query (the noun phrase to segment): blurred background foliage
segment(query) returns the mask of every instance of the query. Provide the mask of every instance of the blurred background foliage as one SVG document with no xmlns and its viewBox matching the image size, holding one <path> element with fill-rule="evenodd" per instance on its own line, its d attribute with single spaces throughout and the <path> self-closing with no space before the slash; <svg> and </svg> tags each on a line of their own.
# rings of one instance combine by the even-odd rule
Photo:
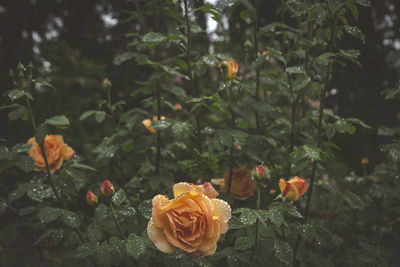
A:
<svg viewBox="0 0 400 267">
<path fill-rule="evenodd" d="M 57 89 L 37 88 L 38 93 L 46 96 L 37 98 L 38 103 L 35 113 L 46 118 L 53 114 L 65 113 L 69 118 L 78 118 L 82 111 L 92 108 L 105 96 L 100 83 L 107 76 L 113 83 L 114 91 L 112 97 L 115 101 L 125 99 L 135 88 L 137 80 L 145 80 L 146 70 L 137 66 L 133 60 L 119 64 L 115 56 L 124 53 L 132 40 L 126 37 L 126 33 L 133 32 L 141 34 L 152 31 L 165 32 L 171 19 L 167 13 L 161 13 L 157 16 L 146 11 L 149 5 L 158 5 L 163 1 L 101 1 L 97 0 L 77 1 L 45 1 L 4 0 L 0 5 L 0 88 L 4 100 L 4 92 L 12 88 L 12 83 L 7 73 L 17 65 L 19 61 L 26 63 L 33 62 L 36 74 L 52 84 Z M 327 97 L 327 106 L 341 117 L 357 117 L 375 129 L 384 125 L 389 126 L 397 124 L 398 100 L 384 101 L 383 89 L 397 87 L 400 74 L 400 2 L 393 0 L 371 1 L 372 7 L 359 9 L 358 20 L 350 22 L 360 28 L 365 37 L 365 42 L 352 38 L 341 38 L 340 47 L 352 47 L 357 46 L 361 53 L 359 60 L 363 67 L 351 63 L 334 70 L 332 88 Z M 198 24 L 205 33 L 196 36 L 193 42 L 193 50 L 200 54 L 211 50 L 226 51 L 233 56 L 242 54 L 243 44 L 252 35 L 246 22 L 240 16 L 242 9 L 237 8 L 217 25 L 209 25 L 210 17 L 197 11 Z M 376 131 L 360 130 L 357 137 L 346 135 L 338 135 L 334 137 L 335 143 L 339 145 L 342 162 L 361 173 L 361 157 L 367 157 L 370 161 L 370 166 L 383 162 L 384 156 L 379 149 L 385 137 L 378 137 Z M 96 123 L 79 124 L 72 120 L 72 127 L 76 129 L 69 138 L 74 139 L 74 145 L 84 152 L 90 151 L 94 144 L 98 144 L 102 137 L 95 131 L 91 131 Z M 0 138 L 6 138 L 12 144 L 29 137 L 21 122 L 7 123 L 7 113 L 0 113 L 1 125 Z M 277 11 L 280 0 L 264 1 L 260 6 L 260 26 L 278 20 Z M 143 99 L 139 95 L 128 101 L 127 108 L 138 106 Z M 204 1 L 195 0 L 192 8 L 203 6 Z M 224 8 L 224 1 L 217 1 L 216 6 Z M 112 125 L 106 125 L 101 127 L 112 132 Z M 227 31 L 228 19 L 231 26 Z"/>
</svg>

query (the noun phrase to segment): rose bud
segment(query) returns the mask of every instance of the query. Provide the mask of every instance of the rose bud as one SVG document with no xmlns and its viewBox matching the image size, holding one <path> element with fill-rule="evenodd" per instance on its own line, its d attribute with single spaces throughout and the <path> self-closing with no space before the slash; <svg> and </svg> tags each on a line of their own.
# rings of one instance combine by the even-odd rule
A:
<svg viewBox="0 0 400 267">
<path fill-rule="evenodd" d="M 238 71 L 238 65 L 236 62 L 228 60 L 226 60 L 219 63 L 218 66 L 223 77 L 224 78 L 228 80 L 232 80 L 236 78 L 236 75 Z"/>
<path fill-rule="evenodd" d="M 111 89 L 112 85 L 112 83 L 106 78 L 105 78 L 102 83 L 103 88 L 107 90 Z"/>
<path fill-rule="evenodd" d="M 177 103 L 176 105 L 175 103 L 174 110 L 177 111 L 182 109 L 182 108 L 181 104 Z"/>
<path fill-rule="evenodd" d="M 86 195 L 86 200 L 87 204 L 91 206 L 97 203 L 98 203 L 98 199 L 96 195 L 91 191 L 89 190 Z"/>
<path fill-rule="evenodd" d="M 362 166 L 363 165 L 367 165 L 369 162 L 368 158 L 364 157 L 363 157 L 361 161 Z"/>
<path fill-rule="evenodd" d="M 290 200 L 292 201 L 296 201 L 300 196 L 304 195 L 308 188 L 308 186 L 306 182 L 301 178 L 297 176 L 287 181 L 283 180 L 285 179 L 280 179 L 279 184 L 280 190 L 282 194 L 285 198 Z"/>
<path fill-rule="evenodd" d="M 265 178 L 266 171 L 264 166 L 262 164 L 258 165 L 258 166 L 254 168 L 253 173 L 253 177 L 254 177 L 259 180 L 263 180 L 261 179 Z"/>
<path fill-rule="evenodd" d="M 115 190 L 113 184 L 108 180 L 104 180 L 101 187 L 101 190 L 104 196 L 107 197 L 113 194 L 114 194 Z"/>
</svg>

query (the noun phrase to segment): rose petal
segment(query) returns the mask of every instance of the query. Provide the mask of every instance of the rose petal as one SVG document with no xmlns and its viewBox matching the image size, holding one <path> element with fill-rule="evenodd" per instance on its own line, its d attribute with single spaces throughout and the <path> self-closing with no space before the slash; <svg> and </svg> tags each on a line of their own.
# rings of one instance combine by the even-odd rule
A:
<svg viewBox="0 0 400 267">
<path fill-rule="evenodd" d="M 171 254 L 177 250 L 177 248 L 171 245 L 166 238 L 162 229 L 157 227 L 154 223 L 152 218 L 150 220 L 147 227 L 147 231 L 149 239 L 150 239 L 159 250 L 165 253 Z"/>
<path fill-rule="evenodd" d="M 175 184 L 173 187 L 174 196 L 175 198 L 184 193 L 193 191 L 194 189 L 192 185 L 188 183 L 184 182 L 182 182 Z"/>
<path fill-rule="evenodd" d="M 220 223 L 220 233 L 223 234 L 227 232 L 229 228 L 228 223 L 231 217 L 231 209 L 228 203 L 223 200 L 219 199 L 213 199 L 211 200 L 214 206 L 214 215 L 218 216 Z"/>
</svg>

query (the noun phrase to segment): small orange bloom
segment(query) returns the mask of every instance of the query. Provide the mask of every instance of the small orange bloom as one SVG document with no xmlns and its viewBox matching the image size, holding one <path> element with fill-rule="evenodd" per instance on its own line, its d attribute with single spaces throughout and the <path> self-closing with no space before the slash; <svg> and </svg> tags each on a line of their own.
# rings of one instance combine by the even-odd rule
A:
<svg viewBox="0 0 400 267">
<path fill-rule="evenodd" d="M 44 140 L 44 146 L 46 153 L 46 155 L 50 169 L 50 172 L 53 173 L 60 168 L 64 160 L 70 160 L 76 152 L 72 148 L 65 144 L 62 135 L 47 135 Z M 36 141 L 35 137 L 31 137 L 26 143 L 33 146 L 28 152 L 28 154 L 35 162 L 36 167 L 35 170 L 40 171 L 46 172 L 46 167 L 42 151 L 39 145 Z"/>
<path fill-rule="evenodd" d="M 157 116 L 153 116 L 152 121 L 151 120 L 150 119 L 146 119 L 142 121 L 142 124 L 152 133 L 157 133 L 157 129 L 156 131 L 155 129 L 150 127 L 152 123 L 153 120 L 154 121 L 158 121 L 158 117 Z M 165 116 L 161 116 L 160 119 L 161 120 L 165 120 L 166 118 Z"/>
<path fill-rule="evenodd" d="M 88 191 L 86 195 L 86 200 L 87 204 L 91 206 L 97 203 L 98 203 L 98 199 L 96 195 L 91 191 Z"/>
<path fill-rule="evenodd" d="M 287 181 L 283 180 L 285 179 L 280 179 L 279 184 L 280 190 L 283 196 L 288 199 L 292 201 L 296 201 L 299 197 L 305 194 L 305 193 L 308 189 L 308 185 L 304 180 L 304 179 L 297 176 Z"/>
<path fill-rule="evenodd" d="M 232 80 L 236 78 L 236 75 L 238 71 L 238 65 L 236 62 L 228 60 L 226 60 L 219 63 L 218 66 L 223 77 L 228 80 Z"/>
<path fill-rule="evenodd" d="M 175 103 L 174 110 L 177 111 L 182 109 L 182 105 L 178 103 L 176 105 Z"/>
<path fill-rule="evenodd" d="M 251 172 L 245 166 L 241 166 L 232 170 L 232 175 L 230 192 L 230 196 L 236 199 L 243 200 L 247 199 L 253 195 L 255 191 L 256 187 L 256 182 L 252 178 Z M 229 169 L 224 172 L 224 178 L 214 179 L 211 180 L 212 183 L 221 186 L 221 191 L 226 193 L 228 189 L 229 175 Z"/>
<path fill-rule="evenodd" d="M 364 157 L 363 157 L 361 161 L 362 166 L 363 165 L 367 165 L 369 162 L 368 158 Z"/>
<path fill-rule="evenodd" d="M 174 199 L 170 200 L 165 195 L 158 195 L 153 198 L 152 217 L 149 222 L 147 227 L 147 231 L 149 238 L 159 250 L 165 253 L 174 253 L 178 248 L 191 255 L 202 256 L 212 255 L 216 251 L 217 245 L 220 235 L 228 232 L 228 222 L 231 217 L 231 207 L 224 201 L 214 197 L 216 192 L 208 182 L 203 185 L 194 185 L 183 182 L 174 185 L 173 189 L 174 193 Z M 209 192 L 215 192 L 210 195 Z"/>
<path fill-rule="evenodd" d="M 113 184 L 108 180 L 104 180 L 101 187 L 101 190 L 104 196 L 107 197 L 113 194 L 114 194 L 115 190 Z"/>
</svg>

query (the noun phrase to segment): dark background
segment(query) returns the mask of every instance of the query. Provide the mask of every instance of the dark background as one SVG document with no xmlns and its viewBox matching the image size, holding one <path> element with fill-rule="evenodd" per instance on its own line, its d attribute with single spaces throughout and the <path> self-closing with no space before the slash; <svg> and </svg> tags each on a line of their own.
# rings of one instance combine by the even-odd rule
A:
<svg viewBox="0 0 400 267">
<path fill-rule="evenodd" d="M 53 115 L 65 114 L 73 120 L 68 135 L 70 140 L 77 140 L 85 145 L 98 143 L 103 136 L 90 135 L 90 127 L 98 127 L 97 124 L 77 123 L 77 119 L 83 111 L 94 108 L 105 95 L 100 82 L 107 76 L 113 83 L 113 99 L 122 99 L 135 89 L 135 80 L 141 80 L 142 70 L 130 61 L 119 65 L 114 63 L 114 57 L 126 51 L 129 40 L 124 34 L 131 32 L 163 31 L 163 17 L 155 18 L 142 11 L 145 1 L 45 0 L 37 1 L 15 0 L 1 0 L 0 5 L 0 104 L 9 102 L 6 92 L 13 88 L 8 72 L 15 68 L 19 61 L 25 64 L 33 62 L 36 77 L 42 77 L 57 89 L 37 88 L 34 94 L 35 100 L 35 114 L 39 122 Z M 340 157 L 348 165 L 360 172 L 360 159 L 368 156 L 371 167 L 383 161 L 384 156 L 379 147 L 385 140 L 376 134 L 377 128 L 384 125 L 389 126 L 400 123 L 395 115 L 399 112 L 400 103 L 394 101 L 384 101 L 382 90 L 398 86 L 400 63 L 400 1 L 394 0 L 371 1 L 372 7 L 359 9 L 359 20 L 355 23 L 366 36 L 365 43 L 345 37 L 341 40 L 341 47 L 358 48 L 361 52 L 360 60 L 362 67 L 352 64 L 336 68 L 333 75 L 332 88 L 336 89 L 336 94 L 330 93 L 327 99 L 328 107 L 333 109 L 339 116 L 359 118 L 372 127 L 372 130 L 359 129 L 356 136 L 337 135 L 334 140 L 340 147 Z M 33 132 L 21 121 L 8 122 L 7 113 L 3 109 L 0 113 L 0 139 L 6 139 L 7 146 L 29 138 Z M 231 51 L 239 50 L 245 40 L 240 27 L 247 27 L 239 15 L 239 11 L 235 11 L 229 18 L 229 25 L 237 25 L 230 32 L 230 41 Z M 276 9 L 280 1 L 263 1 L 260 25 L 279 20 L 276 14 Z M 194 42 L 194 50 L 206 51 L 210 43 L 204 35 Z M 199 25 L 205 29 L 206 21 L 205 16 L 199 16 Z M 132 106 L 139 105 L 141 99 L 134 99 L 127 104 Z M 115 22 L 110 24 L 103 19 L 105 14 Z M 201 6 L 204 1 L 194 1 L 194 6 Z"/>
</svg>

